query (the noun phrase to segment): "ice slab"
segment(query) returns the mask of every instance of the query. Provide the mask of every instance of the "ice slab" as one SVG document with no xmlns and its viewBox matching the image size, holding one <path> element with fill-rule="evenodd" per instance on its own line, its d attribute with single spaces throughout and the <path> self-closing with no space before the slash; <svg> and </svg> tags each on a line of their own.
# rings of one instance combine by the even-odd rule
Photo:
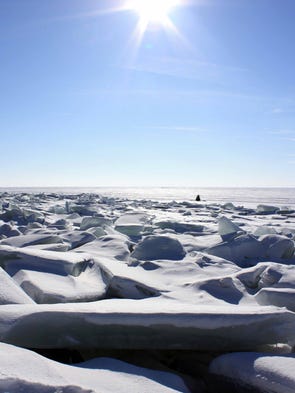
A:
<svg viewBox="0 0 295 393">
<path fill-rule="evenodd" d="M 198 233 L 203 231 L 205 227 L 203 226 L 205 225 L 201 225 L 185 222 L 172 221 L 166 220 L 167 221 L 161 221 L 155 222 L 156 226 L 162 229 L 170 229 L 177 233 L 194 232 Z"/>
<path fill-rule="evenodd" d="M 64 275 L 69 275 L 77 276 L 87 267 L 90 262 L 81 254 L 70 252 L 60 252 L 35 249 L 30 247 L 22 248 L 13 247 L 4 245 L 0 245 L 0 264 L 2 268 L 12 276 L 19 270 L 32 270 Z"/>
<path fill-rule="evenodd" d="M 141 213 L 129 213 L 131 214 L 126 214 L 122 215 L 116 220 L 115 225 L 115 229 L 120 232 L 126 235 L 131 236 L 139 236 L 143 231 L 146 225 L 150 222 L 151 218 L 145 214 Z"/>
<path fill-rule="evenodd" d="M 270 205 L 267 205 L 261 204 L 257 206 L 257 213 L 262 214 L 272 214 L 276 213 L 280 210 L 279 207 L 274 206 Z"/>
<path fill-rule="evenodd" d="M 28 295 L 37 303 L 42 304 L 59 303 L 82 302 L 96 301 L 105 297 L 107 288 L 107 285 L 101 271 L 97 265 L 93 265 L 92 267 L 89 267 L 77 277 L 71 276 L 65 276 L 49 273 L 39 272 L 28 270 L 20 270 L 12 277 Z"/>
<path fill-rule="evenodd" d="M 191 349 L 220 351 L 231 350 L 252 350 L 263 344 L 287 343 L 292 345 L 294 341 L 295 314 L 285 309 L 280 309 L 273 307 L 251 306 L 203 306 L 189 304 L 158 298 L 139 300 L 113 299 L 90 303 L 45 305 L 6 305 L 0 306 L 0 341 L 29 348 L 94 348 L 141 349 Z"/>
<path fill-rule="evenodd" d="M 1 244 L 6 245 L 8 245 L 14 247 L 26 247 L 41 244 L 55 244 L 62 243 L 62 239 L 58 236 L 57 235 L 39 234 L 27 234 L 29 235 L 25 235 L 13 237 L 1 241 Z"/>
<path fill-rule="evenodd" d="M 261 353 L 234 353 L 221 356 L 213 361 L 210 366 L 210 373 L 224 377 L 232 381 L 233 384 L 238 384 L 241 388 L 254 389 L 258 389 L 263 392 L 280 393 L 294 393 L 295 389 L 295 376 L 294 372 L 295 366 L 295 354 L 285 355 L 276 355 Z"/>
</svg>

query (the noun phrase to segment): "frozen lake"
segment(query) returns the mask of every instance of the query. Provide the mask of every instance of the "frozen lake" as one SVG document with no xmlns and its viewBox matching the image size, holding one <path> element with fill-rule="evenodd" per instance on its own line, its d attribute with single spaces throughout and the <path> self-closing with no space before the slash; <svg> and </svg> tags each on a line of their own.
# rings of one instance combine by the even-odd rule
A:
<svg viewBox="0 0 295 393">
<path fill-rule="evenodd" d="M 212 187 L 208 188 L 196 187 L 93 187 L 89 188 L 73 187 L 66 188 L 58 187 L 42 188 L 0 188 L 0 192 L 8 191 L 9 192 L 20 192 L 37 193 L 41 192 L 72 193 L 76 194 L 83 193 L 95 193 L 110 197 L 134 199 L 150 199 L 160 201 L 167 201 L 171 200 L 180 201 L 193 201 L 198 193 L 201 197 L 202 201 L 221 203 L 231 202 L 235 204 L 240 204 L 253 207 L 259 204 L 271 204 L 281 206 L 295 206 L 295 188 L 259 188 L 255 187 L 251 188 L 216 188 Z"/>
</svg>

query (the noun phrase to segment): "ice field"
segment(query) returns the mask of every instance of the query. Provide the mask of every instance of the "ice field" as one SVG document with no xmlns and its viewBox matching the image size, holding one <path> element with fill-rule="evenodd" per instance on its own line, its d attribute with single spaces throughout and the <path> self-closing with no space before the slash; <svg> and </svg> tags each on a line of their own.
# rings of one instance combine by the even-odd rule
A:
<svg viewBox="0 0 295 393">
<path fill-rule="evenodd" d="M 294 249 L 295 227 L 295 189 L 112 189 L 11 189 L 1 191 L 0 232 L 0 391 L 54 393 L 111 392 L 270 392 L 283 393 L 295 392 L 294 366 L 295 324 L 295 260 Z M 201 195 L 201 202 L 194 201 L 197 194 Z"/>
</svg>

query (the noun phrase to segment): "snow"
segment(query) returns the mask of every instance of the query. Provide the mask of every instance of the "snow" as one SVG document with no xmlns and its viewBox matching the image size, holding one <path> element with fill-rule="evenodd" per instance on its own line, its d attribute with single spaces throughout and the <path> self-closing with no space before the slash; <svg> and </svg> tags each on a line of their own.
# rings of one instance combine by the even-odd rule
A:
<svg viewBox="0 0 295 393">
<path fill-rule="evenodd" d="M 96 391 L 119 391 L 123 380 L 112 386 L 104 385 L 104 371 L 130 375 L 128 391 L 132 391 L 135 375 L 145 378 L 139 391 L 157 391 L 158 387 L 149 385 L 151 378 L 143 370 L 137 371 L 114 359 L 93 360 L 95 372 L 101 373 L 101 385 L 90 385 L 98 374 L 82 377 L 80 371 L 86 368 L 79 364 L 79 380 L 68 376 L 75 367 L 58 364 L 51 369 L 53 362 L 17 347 L 57 350 L 62 348 L 77 350 L 81 353 L 100 350 L 153 352 L 152 368 L 159 362 L 163 367 L 171 367 L 176 382 L 178 370 L 172 358 L 163 365 L 163 351 L 176 359 L 179 351 L 202 360 L 219 352 L 259 351 L 263 348 L 277 348 L 279 358 L 286 349 L 291 350 L 295 343 L 295 260 L 294 251 L 295 229 L 294 200 L 289 197 L 265 197 L 248 189 L 247 206 L 241 206 L 241 195 L 234 191 L 214 201 L 202 197 L 202 203 L 196 203 L 193 198 L 183 201 L 178 198 L 148 200 L 149 190 L 143 200 L 112 194 L 53 192 L 32 194 L 28 193 L 0 193 L 0 331 L 1 346 L 19 360 L 10 360 L 17 365 L 15 377 L 0 379 L 0 387 L 9 391 L 52 392 L 59 389 L 68 393 Z M 21 356 L 37 356 L 38 361 L 54 372 L 27 375 L 20 373 Z M 177 388 L 160 383 L 159 391 L 170 391 Z M 0 368 L 5 370 L 5 358 L 0 350 Z M 279 384 L 289 380 L 287 375 L 282 375 Z M 204 385 L 206 371 L 201 371 L 201 377 Z M 235 370 L 234 360 L 227 369 Z M 243 377 L 233 371 L 232 375 L 238 379 Z M 114 378 L 108 373 L 108 384 Z"/>
</svg>

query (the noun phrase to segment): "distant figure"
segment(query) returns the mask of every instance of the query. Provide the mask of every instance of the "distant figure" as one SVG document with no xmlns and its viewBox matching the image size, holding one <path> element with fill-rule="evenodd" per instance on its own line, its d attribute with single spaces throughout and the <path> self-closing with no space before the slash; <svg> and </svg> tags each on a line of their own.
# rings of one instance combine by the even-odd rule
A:
<svg viewBox="0 0 295 393">
<path fill-rule="evenodd" d="M 197 201 L 201 201 L 200 195 L 197 195 L 197 196 L 195 200 Z"/>
</svg>

